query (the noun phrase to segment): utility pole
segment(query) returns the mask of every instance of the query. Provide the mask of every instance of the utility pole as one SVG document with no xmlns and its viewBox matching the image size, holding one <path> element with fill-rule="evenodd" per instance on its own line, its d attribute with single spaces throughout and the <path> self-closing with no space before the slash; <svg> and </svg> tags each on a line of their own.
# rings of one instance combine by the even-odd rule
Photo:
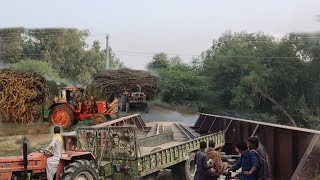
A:
<svg viewBox="0 0 320 180">
<path fill-rule="evenodd" d="M 107 71 L 110 67 L 109 52 L 109 35 L 106 35 L 106 69 Z"/>
</svg>

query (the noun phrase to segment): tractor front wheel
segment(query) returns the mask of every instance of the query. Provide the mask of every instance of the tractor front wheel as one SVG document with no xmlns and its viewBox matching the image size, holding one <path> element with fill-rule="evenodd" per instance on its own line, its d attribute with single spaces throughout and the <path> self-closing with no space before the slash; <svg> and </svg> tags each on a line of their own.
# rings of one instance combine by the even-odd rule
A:
<svg viewBox="0 0 320 180">
<path fill-rule="evenodd" d="M 94 120 L 94 124 L 100 124 L 106 122 L 106 118 L 105 115 L 101 114 L 96 114 L 93 119 Z"/>
<path fill-rule="evenodd" d="M 71 109 L 68 107 L 62 104 L 61 105 L 57 105 L 52 108 L 49 114 L 49 122 L 52 122 L 54 125 L 62 127 L 64 129 L 68 129 L 73 123 L 74 119 L 74 115 Z"/>
<path fill-rule="evenodd" d="M 63 172 L 60 176 L 60 179 L 63 180 L 98 180 L 100 179 L 98 170 L 97 169 L 93 161 L 83 160 L 76 160 L 75 162 L 71 163 L 66 167 L 65 167 Z"/>
</svg>

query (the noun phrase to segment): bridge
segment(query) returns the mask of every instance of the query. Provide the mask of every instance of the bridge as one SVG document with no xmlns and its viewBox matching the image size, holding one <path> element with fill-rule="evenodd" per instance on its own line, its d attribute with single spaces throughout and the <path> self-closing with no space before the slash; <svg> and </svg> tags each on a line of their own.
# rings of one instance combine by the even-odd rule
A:
<svg viewBox="0 0 320 180">
<path fill-rule="evenodd" d="M 206 114 L 200 114 L 198 119 L 192 128 L 198 132 L 198 133 L 205 134 L 222 131 L 225 131 L 225 146 L 223 150 L 228 154 L 235 154 L 235 145 L 241 141 L 246 141 L 249 137 L 256 136 L 258 137 L 263 148 L 267 154 L 271 174 L 274 179 L 288 180 L 289 179 L 293 180 L 298 179 L 307 179 L 315 172 L 320 169 L 320 131 L 274 124 L 261 122 L 230 117 Z"/>
</svg>

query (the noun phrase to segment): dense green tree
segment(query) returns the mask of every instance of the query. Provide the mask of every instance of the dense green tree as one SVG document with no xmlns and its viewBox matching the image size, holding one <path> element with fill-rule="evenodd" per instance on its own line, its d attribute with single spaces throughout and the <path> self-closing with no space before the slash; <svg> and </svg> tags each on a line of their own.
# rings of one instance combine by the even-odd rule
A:
<svg viewBox="0 0 320 180">
<path fill-rule="evenodd" d="M 183 64 L 183 63 L 182 59 L 178 56 L 177 56 L 170 58 L 169 62 L 171 66 L 172 65 L 176 65 Z"/>
<path fill-rule="evenodd" d="M 19 60 L 36 60 L 45 62 L 56 71 L 59 75 L 65 79 L 69 79 L 71 83 L 78 84 L 87 85 L 91 82 L 93 75 L 105 68 L 105 55 L 106 50 L 102 50 L 98 41 L 94 41 L 91 47 L 86 43 L 86 39 L 89 35 L 89 31 L 76 29 L 62 28 L 36 29 L 12 28 L 8 29 L 0 29 L 0 59 L 2 63 L 10 64 L 20 62 L 19 67 L 29 65 L 32 63 L 28 61 L 24 64 Z M 115 56 L 110 47 L 110 64 L 112 68 L 116 68 L 123 67 L 123 63 Z M 37 64 L 34 68 L 42 67 Z"/>
<path fill-rule="evenodd" d="M 5 63 L 15 63 L 19 61 L 23 50 L 21 45 L 23 40 L 23 35 L 25 31 L 25 29 L 23 28 L 3 28 L 5 29 L 0 29 L 0 62 Z"/>
<path fill-rule="evenodd" d="M 45 61 L 52 64 L 54 69 L 57 69 L 62 77 L 65 77 L 75 81 L 77 76 L 81 70 L 81 59 L 85 53 L 84 49 L 86 45 L 85 39 L 88 35 L 88 32 L 84 30 L 84 31 L 76 29 L 61 29 L 56 28 L 52 29 L 36 29 L 30 30 L 29 35 L 36 39 L 35 47 L 41 51 L 39 53 Z"/>
<path fill-rule="evenodd" d="M 241 112 L 254 113 L 258 112 L 263 113 L 267 113 L 272 116 L 276 115 L 280 123 L 309 127 L 308 123 L 316 121 L 316 109 L 309 107 L 316 107 L 305 97 L 311 95 L 310 100 L 314 101 L 319 104 L 320 100 L 312 90 L 316 81 L 312 78 L 319 76 L 319 68 L 312 71 L 311 64 L 316 64 L 309 59 L 316 60 L 317 54 L 308 52 L 300 47 L 301 40 L 297 36 L 289 35 L 280 40 L 276 41 L 273 37 L 259 33 L 255 34 L 247 33 L 235 33 L 233 34 L 224 34 L 219 40 L 214 42 L 212 48 L 206 51 L 203 56 L 204 62 L 205 74 L 209 76 L 211 89 L 214 95 L 213 100 L 217 106 L 223 109 L 237 109 Z M 304 109 L 304 116 L 300 109 Z"/>
<path fill-rule="evenodd" d="M 163 101 L 172 104 L 180 104 L 199 109 L 203 106 L 202 100 L 208 92 L 207 78 L 203 76 L 198 72 L 190 65 L 183 62 L 181 58 L 177 56 L 169 58 L 165 53 L 158 53 L 154 55 L 153 60 L 149 63 L 147 67 L 148 69 L 156 72 L 160 77 L 161 95 L 160 95 Z"/>
<path fill-rule="evenodd" d="M 170 67 L 161 73 L 161 88 L 163 100 L 167 102 L 184 103 L 188 103 L 193 102 L 199 104 L 202 96 L 208 91 L 207 81 L 205 77 L 200 75 L 196 72 L 192 70 L 190 66 L 186 64 L 178 64 Z"/>
<path fill-rule="evenodd" d="M 58 83 L 67 83 L 67 79 L 63 79 L 59 76 L 58 71 L 53 69 L 50 63 L 45 62 L 40 60 L 22 60 L 22 61 L 10 65 L 9 67 L 13 69 L 29 72 L 35 72 L 42 75 L 43 76 L 48 80 L 54 81 Z"/>
<path fill-rule="evenodd" d="M 280 39 L 276 39 L 272 36 L 262 33 L 251 33 L 242 32 L 238 33 L 225 33 L 218 39 L 213 41 L 212 47 L 205 51 L 198 57 L 193 59 L 190 65 L 183 63 L 179 57 L 170 58 L 164 53 L 155 54 L 154 59 L 147 65 L 148 69 L 156 70 L 161 80 L 161 94 L 164 101 L 182 104 L 201 104 L 202 110 L 209 113 L 215 112 L 224 114 L 232 112 L 233 115 L 264 120 L 271 122 L 276 122 L 296 126 L 305 127 L 320 128 L 320 110 L 319 106 L 320 102 L 320 37 L 319 33 L 291 33 Z"/>
<path fill-rule="evenodd" d="M 152 70 L 159 70 L 168 68 L 170 64 L 170 61 L 167 55 L 168 54 L 162 53 L 156 53 L 153 57 L 152 61 L 151 62 L 147 64 L 147 69 Z"/>
</svg>

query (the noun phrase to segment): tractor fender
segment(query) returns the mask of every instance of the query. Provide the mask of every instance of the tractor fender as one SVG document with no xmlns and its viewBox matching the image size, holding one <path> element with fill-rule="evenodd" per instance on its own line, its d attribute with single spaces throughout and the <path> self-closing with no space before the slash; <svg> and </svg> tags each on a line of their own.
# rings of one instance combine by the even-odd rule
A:
<svg viewBox="0 0 320 180">
<path fill-rule="evenodd" d="M 49 110 L 51 110 L 54 106 L 62 104 L 67 104 L 65 103 L 55 103 L 51 105 L 50 106 L 48 109 Z"/>
<path fill-rule="evenodd" d="M 93 160 L 95 159 L 94 155 L 90 152 L 79 152 L 69 151 L 71 152 L 64 153 L 61 155 L 60 160 L 71 161 L 75 161 L 73 160 L 80 159 Z"/>
<path fill-rule="evenodd" d="M 58 105 L 62 105 L 63 104 L 70 108 L 74 113 L 76 111 L 73 106 L 68 103 L 55 103 L 53 104 L 47 109 L 50 110 L 54 107 Z"/>
<path fill-rule="evenodd" d="M 63 171 L 64 167 L 70 163 L 70 162 L 74 162 L 74 161 L 79 159 L 83 159 L 91 161 L 91 160 L 95 160 L 95 159 L 94 155 L 90 152 L 80 152 L 70 151 L 66 153 L 64 153 L 61 155 L 59 163 L 57 169 L 56 174 L 59 174 L 57 175 L 55 180 L 60 180 L 60 175 Z"/>
</svg>

